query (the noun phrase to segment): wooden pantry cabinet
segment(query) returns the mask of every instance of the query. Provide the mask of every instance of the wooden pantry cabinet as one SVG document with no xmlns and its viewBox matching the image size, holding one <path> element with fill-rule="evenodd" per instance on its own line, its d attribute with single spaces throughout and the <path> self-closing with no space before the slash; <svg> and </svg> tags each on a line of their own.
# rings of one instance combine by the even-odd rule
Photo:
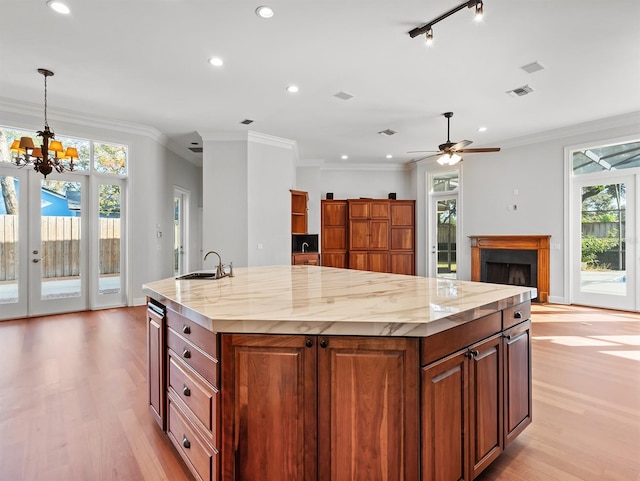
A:
<svg viewBox="0 0 640 481">
<path fill-rule="evenodd" d="M 347 200 L 322 200 L 321 233 L 322 265 L 326 266 L 415 275 L 415 200 L 365 199 L 349 199 Z"/>
</svg>

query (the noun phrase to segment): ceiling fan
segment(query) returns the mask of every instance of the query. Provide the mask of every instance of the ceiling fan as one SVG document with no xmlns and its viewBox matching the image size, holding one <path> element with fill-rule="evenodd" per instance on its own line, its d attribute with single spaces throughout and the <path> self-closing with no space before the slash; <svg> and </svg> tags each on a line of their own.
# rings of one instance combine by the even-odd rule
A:
<svg viewBox="0 0 640 481">
<path fill-rule="evenodd" d="M 453 115 L 453 112 L 446 112 L 442 115 L 447 119 L 447 140 L 445 143 L 438 145 L 439 151 L 411 151 L 407 153 L 419 153 L 434 152 L 433 154 L 414 160 L 416 162 L 431 157 L 440 156 L 437 161 L 442 165 L 453 165 L 462 160 L 460 153 L 473 153 L 496 152 L 500 151 L 500 148 L 496 147 L 480 148 L 465 148 L 473 142 L 469 140 L 465 140 L 458 142 L 451 142 L 450 137 L 450 119 Z"/>
</svg>

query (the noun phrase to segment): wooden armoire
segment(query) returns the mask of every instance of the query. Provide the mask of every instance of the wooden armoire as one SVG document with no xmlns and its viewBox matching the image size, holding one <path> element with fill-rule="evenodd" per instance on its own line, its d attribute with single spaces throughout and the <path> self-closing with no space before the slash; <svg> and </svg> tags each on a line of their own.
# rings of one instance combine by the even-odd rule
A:
<svg viewBox="0 0 640 481">
<path fill-rule="evenodd" d="M 415 275 L 415 200 L 365 199 L 361 198 L 342 200 L 321 200 L 321 239 L 322 265 L 325 266 Z"/>
</svg>

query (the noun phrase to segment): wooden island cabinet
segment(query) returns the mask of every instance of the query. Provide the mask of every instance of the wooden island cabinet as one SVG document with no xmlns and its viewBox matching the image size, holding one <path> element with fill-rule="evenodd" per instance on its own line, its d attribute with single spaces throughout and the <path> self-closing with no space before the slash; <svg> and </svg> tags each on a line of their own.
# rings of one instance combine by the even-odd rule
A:
<svg viewBox="0 0 640 481">
<path fill-rule="evenodd" d="M 159 400 L 156 388 L 150 390 L 149 404 L 154 415 L 166 404 L 164 429 L 196 480 L 248 481 L 272 479 L 299 481 L 432 481 L 472 480 L 494 461 L 531 420 L 530 299 L 536 292 L 530 288 L 448 280 L 449 290 L 443 290 L 441 280 L 312 266 L 274 266 L 236 269 L 235 276 L 214 281 L 169 279 L 144 285 L 150 305 L 164 306 L 165 318 L 150 312 L 149 347 L 149 386 L 165 387 Z"/>
</svg>

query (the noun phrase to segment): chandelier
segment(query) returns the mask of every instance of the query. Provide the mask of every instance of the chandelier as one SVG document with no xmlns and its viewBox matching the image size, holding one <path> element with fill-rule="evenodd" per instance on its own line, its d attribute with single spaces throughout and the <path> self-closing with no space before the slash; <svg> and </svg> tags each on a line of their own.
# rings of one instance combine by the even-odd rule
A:
<svg viewBox="0 0 640 481">
<path fill-rule="evenodd" d="M 74 171 L 73 159 L 78 159 L 78 153 L 76 148 L 72 147 L 64 148 L 61 141 L 55 140 L 55 136 L 54 132 L 50 130 L 47 119 L 47 77 L 55 75 L 52 71 L 40 68 L 38 72 L 44 76 L 44 117 L 45 123 L 44 130 L 37 132 L 37 136 L 42 137 L 42 145 L 38 147 L 35 146 L 32 137 L 21 137 L 20 140 L 14 140 L 10 149 L 14 154 L 14 161 L 17 166 L 22 167 L 32 163 L 35 171 L 42 173 L 45 178 L 55 169 L 59 174 L 67 170 Z M 66 166 L 61 162 L 68 158 L 70 163 Z"/>
</svg>

